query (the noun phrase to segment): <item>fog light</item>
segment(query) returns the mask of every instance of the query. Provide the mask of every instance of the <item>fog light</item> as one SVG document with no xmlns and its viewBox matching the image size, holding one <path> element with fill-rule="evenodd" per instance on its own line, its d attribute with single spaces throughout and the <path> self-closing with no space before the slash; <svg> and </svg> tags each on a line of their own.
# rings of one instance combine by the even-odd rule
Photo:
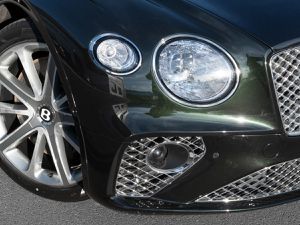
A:
<svg viewBox="0 0 300 225">
<path fill-rule="evenodd" d="M 162 145 L 153 150 L 148 154 L 148 161 L 149 165 L 155 168 L 161 169 L 165 167 L 166 163 L 166 159 L 168 155 L 168 149 L 166 145 Z"/>
<path fill-rule="evenodd" d="M 190 159 L 189 154 L 189 147 L 184 145 L 170 142 L 170 143 L 161 144 L 149 152 L 146 159 L 148 166 L 152 168 L 154 170 L 166 172 L 178 172 L 185 168 L 187 164 L 188 164 Z"/>
<path fill-rule="evenodd" d="M 96 37 L 91 41 L 90 46 L 90 54 L 92 58 L 96 65 L 103 69 L 105 69 L 108 73 L 116 75 L 126 75 L 135 72 L 141 65 L 141 54 L 136 46 L 131 42 L 127 39 L 121 36 L 114 34 L 104 34 Z"/>
</svg>

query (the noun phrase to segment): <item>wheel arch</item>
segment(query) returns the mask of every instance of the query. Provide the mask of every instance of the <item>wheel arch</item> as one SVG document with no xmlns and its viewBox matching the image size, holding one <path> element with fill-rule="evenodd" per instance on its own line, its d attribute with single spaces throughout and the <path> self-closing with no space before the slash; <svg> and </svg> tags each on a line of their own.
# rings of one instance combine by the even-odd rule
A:
<svg viewBox="0 0 300 225">
<path fill-rule="evenodd" d="M 3 0 L 5 1 L 0 1 L 0 29 L 1 29 L 6 26 L 6 25 L 15 21 L 19 19 L 24 18 L 29 16 L 27 10 L 28 12 L 28 9 L 27 5 L 18 1 L 9 1 Z"/>
</svg>

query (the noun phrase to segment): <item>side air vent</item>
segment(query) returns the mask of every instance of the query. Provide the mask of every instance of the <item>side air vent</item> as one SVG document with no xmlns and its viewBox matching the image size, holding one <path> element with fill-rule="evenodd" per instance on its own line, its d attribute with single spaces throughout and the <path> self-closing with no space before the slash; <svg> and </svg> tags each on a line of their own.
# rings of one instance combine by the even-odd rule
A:
<svg viewBox="0 0 300 225">
<path fill-rule="evenodd" d="M 164 188 L 169 185 L 187 171 L 205 155 L 206 149 L 202 137 L 151 137 L 137 140 L 129 144 L 125 150 L 121 160 L 116 182 L 116 196 L 137 197 L 150 197 L 157 193 Z"/>
</svg>

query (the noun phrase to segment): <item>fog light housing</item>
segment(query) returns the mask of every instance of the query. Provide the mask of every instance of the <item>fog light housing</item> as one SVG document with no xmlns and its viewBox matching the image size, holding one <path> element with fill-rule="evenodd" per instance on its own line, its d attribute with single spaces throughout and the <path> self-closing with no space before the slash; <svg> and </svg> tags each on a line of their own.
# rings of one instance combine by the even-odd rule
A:
<svg viewBox="0 0 300 225">
<path fill-rule="evenodd" d="M 136 46 L 130 41 L 124 37 L 116 34 L 104 34 L 95 37 L 91 42 L 89 47 L 90 55 L 96 65 L 102 69 L 104 69 L 107 73 L 115 75 L 127 75 L 132 73 L 138 70 L 141 65 L 142 58 L 140 52 Z"/>
<path fill-rule="evenodd" d="M 187 137 L 173 136 L 175 137 L 148 137 L 134 140 L 125 147 L 120 162 L 115 184 L 115 188 L 116 196 L 135 197 L 151 197 L 173 183 L 177 179 L 190 169 L 203 158 L 206 153 L 206 147 L 202 137 L 197 136 Z"/>
</svg>

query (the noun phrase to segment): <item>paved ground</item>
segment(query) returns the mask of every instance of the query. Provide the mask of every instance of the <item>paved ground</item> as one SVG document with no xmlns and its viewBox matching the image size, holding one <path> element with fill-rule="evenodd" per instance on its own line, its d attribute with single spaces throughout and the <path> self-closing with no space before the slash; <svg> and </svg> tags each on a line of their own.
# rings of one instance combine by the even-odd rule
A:
<svg viewBox="0 0 300 225">
<path fill-rule="evenodd" d="M 0 203 L 0 224 L 10 225 L 27 224 L 57 224 L 61 225 L 70 224 L 86 224 L 90 225 L 94 224 L 105 225 L 142 225 L 146 224 L 169 225 L 217 225 L 221 224 L 232 225 L 243 225 L 247 224 L 256 225 L 300 225 L 300 202 L 296 202 L 267 209 L 240 213 L 236 213 L 185 215 L 136 215 L 117 212 L 103 207 L 91 200 L 77 203 L 64 203 L 46 200 L 30 193 L 24 190 L 12 181 L 0 170 L 0 188 L 1 192 Z"/>
</svg>

